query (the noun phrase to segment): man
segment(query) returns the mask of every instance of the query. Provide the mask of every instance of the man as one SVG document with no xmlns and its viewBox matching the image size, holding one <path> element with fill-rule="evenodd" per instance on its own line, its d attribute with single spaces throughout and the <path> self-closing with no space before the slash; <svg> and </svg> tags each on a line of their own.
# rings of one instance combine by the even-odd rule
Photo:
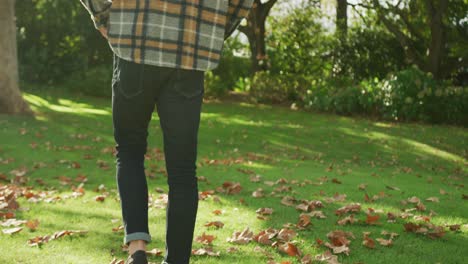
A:
<svg viewBox="0 0 468 264">
<path fill-rule="evenodd" d="M 129 255 L 125 263 L 130 264 L 147 263 L 146 246 L 152 240 L 148 227 L 148 191 L 144 168 L 144 157 L 147 147 L 148 125 L 153 111 L 156 107 L 163 133 L 164 149 L 169 190 L 166 217 L 166 251 L 163 263 L 176 264 L 189 263 L 198 203 L 198 192 L 196 172 L 197 142 L 201 108 L 204 91 L 204 71 L 216 68 L 219 62 L 224 40 L 228 38 L 247 14 L 252 6 L 254 0 L 80 0 L 91 15 L 94 25 L 108 41 L 114 55 L 114 62 L 112 88 L 112 115 L 117 154 L 117 171 L 116 175 L 121 204 L 125 232 L 124 243 L 128 245 Z"/>
</svg>

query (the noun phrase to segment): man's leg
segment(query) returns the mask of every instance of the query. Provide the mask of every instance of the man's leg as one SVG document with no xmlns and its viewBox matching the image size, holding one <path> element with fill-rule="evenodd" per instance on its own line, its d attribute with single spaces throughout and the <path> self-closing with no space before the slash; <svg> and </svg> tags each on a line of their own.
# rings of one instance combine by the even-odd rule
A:
<svg viewBox="0 0 468 264">
<path fill-rule="evenodd" d="M 148 125 L 154 108 L 154 87 L 149 87 L 145 74 L 145 65 L 122 60 L 114 55 L 114 72 L 112 88 L 113 89 L 112 102 L 112 111 L 114 131 L 114 137 L 116 142 L 117 156 L 117 171 L 116 175 L 121 202 L 122 214 L 125 230 L 124 243 L 128 245 L 132 241 L 132 245 L 142 241 L 147 243 L 151 242 L 151 238 L 148 227 L 148 190 L 146 178 L 144 170 L 144 156 L 146 152 L 147 146 Z"/>
<path fill-rule="evenodd" d="M 196 173 L 197 143 L 201 109 L 204 92 L 204 72 L 191 70 L 176 69 L 173 77 L 166 86 L 162 88 L 156 103 L 164 138 L 164 149 L 168 176 L 169 194 L 166 219 L 166 253 L 165 260 L 170 264 L 185 264 L 189 262 L 198 206 L 198 190 Z"/>
</svg>

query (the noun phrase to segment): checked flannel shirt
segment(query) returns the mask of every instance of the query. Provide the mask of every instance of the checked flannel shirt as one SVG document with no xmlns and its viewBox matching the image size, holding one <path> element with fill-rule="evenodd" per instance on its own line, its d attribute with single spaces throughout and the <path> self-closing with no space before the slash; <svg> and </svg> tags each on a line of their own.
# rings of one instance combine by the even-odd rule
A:
<svg viewBox="0 0 468 264">
<path fill-rule="evenodd" d="M 115 54 L 123 59 L 138 63 L 161 66 L 205 71 L 216 68 L 219 63 L 224 42 L 238 26 L 241 20 L 247 16 L 255 0 L 80 0 L 90 14 L 96 28 L 106 27 L 108 31 L 108 38 L 109 46 Z"/>
</svg>

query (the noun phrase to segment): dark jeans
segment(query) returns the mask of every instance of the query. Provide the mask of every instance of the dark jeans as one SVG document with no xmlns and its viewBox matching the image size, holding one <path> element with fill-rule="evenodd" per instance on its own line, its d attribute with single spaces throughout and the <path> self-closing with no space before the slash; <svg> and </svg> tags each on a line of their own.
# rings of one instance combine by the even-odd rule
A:
<svg viewBox="0 0 468 264">
<path fill-rule="evenodd" d="M 125 231 L 124 243 L 128 244 L 132 240 L 144 240 L 149 243 L 151 238 L 148 226 L 148 190 L 144 167 L 144 158 L 147 148 L 148 125 L 156 105 L 163 134 L 164 150 L 169 190 L 166 214 L 166 252 L 165 261 L 171 264 L 180 264 L 189 263 L 190 256 L 198 205 L 198 190 L 196 173 L 197 145 L 198 133 L 204 88 L 204 72 L 200 71 L 162 67 L 140 64 L 124 60 L 114 55 L 114 65 L 112 87 L 112 112 L 117 154 L 117 180 L 121 203 L 122 213 Z"/>
</svg>

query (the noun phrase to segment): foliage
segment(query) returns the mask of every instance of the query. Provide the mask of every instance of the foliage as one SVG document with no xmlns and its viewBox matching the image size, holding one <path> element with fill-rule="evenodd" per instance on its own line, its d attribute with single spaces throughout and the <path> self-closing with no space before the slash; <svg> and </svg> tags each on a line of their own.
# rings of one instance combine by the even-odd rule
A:
<svg viewBox="0 0 468 264">
<path fill-rule="evenodd" d="M 431 75 L 423 72 L 416 67 L 412 67 L 392 75 L 378 84 L 380 95 L 382 102 L 382 116 L 396 120 L 414 121 L 418 120 L 422 121 L 438 123 L 456 123 L 468 125 L 468 119 L 465 114 L 468 110 L 468 89 L 466 88 L 452 86 L 448 83 L 438 82 L 433 79 Z"/>
<path fill-rule="evenodd" d="M 348 79 L 336 80 L 332 83 L 326 82 L 311 85 L 304 100 L 304 107 L 316 110 L 334 112 L 340 114 L 364 114 L 389 120 L 414 121 L 468 125 L 468 120 L 465 114 L 468 108 L 468 89 L 437 81 L 428 74 L 423 72 L 416 67 L 411 67 L 390 75 L 382 80 L 377 78 L 364 80 L 357 84 Z"/>
<path fill-rule="evenodd" d="M 224 44 L 222 56 L 220 61 L 218 67 L 213 70 L 207 71 L 205 75 L 205 88 L 207 96 L 223 96 L 228 90 L 233 90 L 239 80 L 244 78 L 249 75 L 250 60 L 246 57 L 238 56 L 234 54 L 240 52 L 247 48 L 245 44 L 240 41 L 237 35 L 226 40 Z"/>
<path fill-rule="evenodd" d="M 20 76 L 22 80 L 30 82 L 53 83 L 66 80 L 70 74 L 79 71 L 84 72 L 97 65 L 111 63 L 111 53 L 105 41 L 94 28 L 88 14 L 78 1 L 36 0 L 22 0 L 16 2 L 16 10 L 18 33 L 18 52 Z"/>
<path fill-rule="evenodd" d="M 334 75 L 346 76 L 357 81 L 370 78 L 384 78 L 388 73 L 400 70 L 404 68 L 406 64 L 406 60 L 404 56 L 404 52 L 394 37 L 382 28 L 376 25 L 371 26 L 355 25 L 349 28 L 348 35 L 345 41 L 335 38 L 333 40 L 334 65 L 333 70 Z"/>
</svg>

